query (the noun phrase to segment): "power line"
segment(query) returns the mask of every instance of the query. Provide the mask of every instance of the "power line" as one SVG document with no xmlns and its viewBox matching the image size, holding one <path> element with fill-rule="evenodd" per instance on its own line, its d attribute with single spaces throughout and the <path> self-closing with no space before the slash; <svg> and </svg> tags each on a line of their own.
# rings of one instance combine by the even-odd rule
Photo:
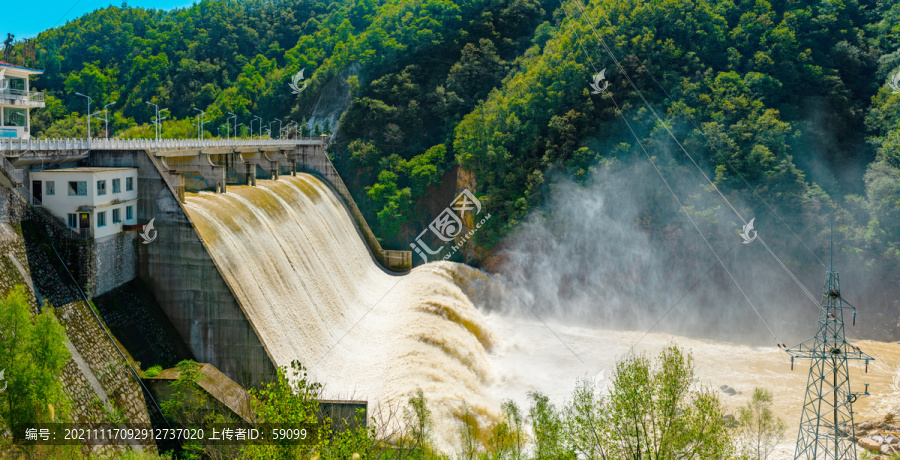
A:
<svg viewBox="0 0 900 460">
<path fill-rule="evenodd" d="M 573 0 L 581 13 L 581 17 L 586 21 L 606 53 L 614 63 L 625 79 L 660 125 L 664 128 L 669 136 L 694 165 L 706 181 L 730 209 L 735 213 L 742 223 L 746 225 L 747 221 L 725 196 L 719 188 L 709 177 L 683 145 L 676 137 L 667 124 L 658 114 L 632 79 L 595 27 L 579 0 Z M 779 265 L 818 308 L 818 302 L 809 290 L 772 250 L 760 235 L 759 240 L 768 253 L 777 261 Z M 641 143 L 623 115 L 623 118 L 637 141 Z M 561 7 L 571 22 L 571 17 L 560 0 Z M 585 50 L 586 54 L 596 72 L 596 67 Z M 618 109 L 619 108 L 610 94 L 611 98 Z"/>
<path fill-rule="evenodd" d="M 628 121 L 612 94 L 607 93 L 615 106 L 618 113 L 634 138 L 638 145 L 645 155 L 653 168 L 657 173 L 670 193 L 678 204 L 680 209 L 687 217 L 701 238 L 713 254 L 726 273 L 735 285 L 777 343 L 781 343 L 777 336 L 762 316 L 759 311 L 747 295 L 741 286 L 724 263 L 719 255 L 712 246 L 682 202 L 663 175 L 651 156 L 648 152 Z M 584 46 L 579 35 L 576 31 L 575 34 L 583 50 Z M 586 56 L 596 72 L 596 67 L 590 57 L 586 52 Z M 563 4 L 562 8 L 566 15 L 571 21 L 571 17 Z"/>
</svg>

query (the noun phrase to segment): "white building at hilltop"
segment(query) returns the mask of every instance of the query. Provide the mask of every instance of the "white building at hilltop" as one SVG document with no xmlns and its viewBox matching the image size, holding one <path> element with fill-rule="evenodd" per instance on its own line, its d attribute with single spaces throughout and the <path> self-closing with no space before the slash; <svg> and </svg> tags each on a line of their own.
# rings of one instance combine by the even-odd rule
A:
<svg viewBox="0 0 900 460">
<path fill-rule="evenodd" d="M 138 168 L 109 167 L 80 167 L 35 171 L 29 174 L 31 192 L 34 198 L 47 210 L 66 223 L 68 227 L 84 238 L 92 237 L 97 240 L 123 231 L 124 226 L 137 224 L 137 180 Z"/>
<path fill-rule="evenodd" d="M 17 66 L 0 61 L 0 138 L 30 139 L 30 108 L 41 108 L 45 106 L 43 93 L 30 90 L 29 79 L 31 75 L 40 75 L 44 71 Z"/>
</svg>

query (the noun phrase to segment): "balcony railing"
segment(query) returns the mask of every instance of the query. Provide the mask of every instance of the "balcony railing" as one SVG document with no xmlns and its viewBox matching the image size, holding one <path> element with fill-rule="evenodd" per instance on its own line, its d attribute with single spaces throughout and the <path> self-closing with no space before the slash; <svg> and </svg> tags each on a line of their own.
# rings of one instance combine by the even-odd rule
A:
<svg viewBox="0 0 900 460">
<path fill-rule="evenodd" d="M 25 99 L 30 102 L 40 103 L 44 103 L 44 93 L 42 92 L 29 91 L 17 89 L 7 89 L 0 92 L 0 98 L 6 98 Z"/>
</svg>

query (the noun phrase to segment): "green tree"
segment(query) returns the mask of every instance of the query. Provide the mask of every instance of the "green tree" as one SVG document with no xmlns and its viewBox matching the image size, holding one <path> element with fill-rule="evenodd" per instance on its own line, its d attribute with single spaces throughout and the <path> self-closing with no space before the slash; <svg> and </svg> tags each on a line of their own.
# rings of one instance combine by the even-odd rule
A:
<svg viewBox="0 0 900 460">
<path fill-rule="evenodd" d="M 406 407 L 404 407 L 403 418 L 409 431 L 414 448 L 423 448 L 428 443 L 433 425 L 432 413 L 427 406 L 427 402 L 422 389 L 417 387 L 415 393 L 410 396 Z"/>
<path fill-rule="evenodd" d="M 411 190 L 412 196 L 418 197 L 424 194 L 428 186 L 439 183 L 441 177 L 444 172 L 443 166 L 446 153 L 446 147 L 440 144 L 430 148 L 425 152 L 405 162 L 401 163 L 400 168 L 409 179 L 411 186 Z"/>
<path fill-rule="evenodd" d="M 63 368 L 71 356 L 65 344 L 66 337 L 63 326 L 58 322 L 52 309 L 45 305 L 40 314 L 32 315 L 28 292 L 24 286 L 18 285 L 0 301 L 0 370 L 4 373 L 6 389 L 0 395 L 0 420 L 4 429 L 10 429 L 14 423 L 29 424 L 48 422 L 52 419 L 49 405 L 53 405 L 55 412 L 61 416 L 65 415 L 62 410 L 66 405 L 62 390 L 60 377 Z"/>
<path fill-rule="evenodd" d="M 480 442 L 479 437 L 480 427 L 475 412 L 468 403 L 464 401 L 457 416 L 459 425 L 457 426 L 460 441 L 462 448 L 460 454 L 461 458 L 465 460 L 474 460 L 480 450 Z"/>
<path fill-rule="evenodd" d="M 503 419 L 491 427 L 485 443 L 486 453 L 482 457 L 492 460 L 521 460 L 526 439 L 523 414 L 516 404 L 511 400 L 506 400 L 500 405 L 503 412 Z"/>
<path fill-rule="evenodd" d="M 178 377 L 169 384 L 172 391 L 170 398 L 162 402 L 161 407 L 162 412 L 172 423 L 184 428 L 199 428 L 212 423 L 222 423 L 235 422 L 236 418 L 225 412 L 220 410 L 215 400 L 198 385 L 205 377 L 201 370 L 201 364 L 191 360 L 185 360 L 177 363 Z M 194 459 L 207 458 L 233 458 L 237 453 L 237 446 L 221 444 L 206 444 L 199 440 L 191 440 L 183 443 L 181 455 L 185 458 Z"/>
<path fill-rule="evenodd" d="M 546 395 L 536 392 L 531 392 L 527 395 L 531 401 L 529 412 L 532 422 L 535 458 L 552 460 L 575 459 L 575 452 L 565 441 L 563 435 L 564 425 L 560 411 L 550 401 Z"/>
<path fill-rule="evenodd" d="M 319 408 L 317 399 L 321 389 L 321 384 L 309 380 L 305 370 L 299 361 L 292 361 L 290 369 L 280 367 L 274 380 L 263 384 L 260 388 L 249 389 L 251 410 L 255 423 L 284 424 L 295 425 L 308 430 L 310 438 L 308 443 L 301 445 L 286 443 L 275 443 L 245 447 L 242 452 L 242 458 L 257 459 L 291 459 L 304 457 L 306 452 L 314 448 L 324 448 L 328 446 L 325 442 L 330 436 L 327 420 L 320 425 L 317 416 Z"/>
<path fill-rule="evenodd" d="M 378 210 L 377 215 L 380 233 L 385 238 L 392 238 L 399 233 L 403 224 L 408 222 L 413 210 L 412 196 L 410 188 L 400 188 L 398 184 L 399 176 L 391 170 L 384 170 L 379 174 L 377 183 L 367 189 L 367 195 Z"/>
<path fill-rule="evenodd" d="M 775 448 L 784 438 L 786 427 L 783 421 L 773 414 L 772 407 L 772 394 L 769 390 L 762 388 L 755 388 L 752 398 L 746 405 L 738 409 L 738 418 L 741 428 L 741 458 L 757 460 L 763 460 L 768 458 Z"/>
<path fill-rule="evenodd" d="M 732 445 L 723 422 L 724 410 L 715 393 L 705 388 L 695 388 L 693 364 L 691 354 L 673 345 L 663 349 L 654 362 L 643 355 L 629 355 L 617 364 L 609 396 L 598 396 L 591 382 L 582 382 L 574 393 L 572 402 L 565 407 L 565 436 L 577 451 L 589 458 L 641 459 L 725 458 L 731 454 Z"/>
</svg>

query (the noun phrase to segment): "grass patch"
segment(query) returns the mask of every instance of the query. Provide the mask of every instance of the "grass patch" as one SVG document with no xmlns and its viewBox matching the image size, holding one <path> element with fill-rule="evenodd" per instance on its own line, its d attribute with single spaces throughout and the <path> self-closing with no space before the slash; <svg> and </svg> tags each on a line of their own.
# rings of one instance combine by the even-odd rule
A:
<svg viewBox="0 0 900 460">
<path fill-rule="evenodd" d="M 162 367 L 159 365 L 154 365 L 149 368 L 145 371 L 143 372 L 143 376 L 149 378 L 158 376 L 162 370 Z"/>
</svg>

